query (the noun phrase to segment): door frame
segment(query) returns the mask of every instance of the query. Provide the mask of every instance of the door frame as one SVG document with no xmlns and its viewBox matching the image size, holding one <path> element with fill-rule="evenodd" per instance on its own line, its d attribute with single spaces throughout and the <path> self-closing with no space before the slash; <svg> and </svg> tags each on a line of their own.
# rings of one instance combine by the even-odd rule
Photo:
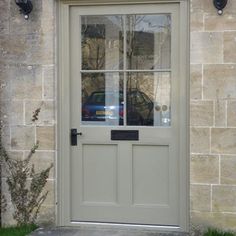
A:
<svg viewBox="0 0 236 236">
<path fill-rule="evenodd" d="M 83 223 L 74 223 L 70 222 L 70 178 L 67 172 L 70 168 L 70 126 L 70 98 L 69 94 L 70 82 L 68 78 L 70 78 L 70 57 L 69 52 L 70 46 L 69 29 L 70 31 L 69 18 L 69 10 L 71 6 L 88 5 L 98 5 L 141 4 L 148 4 L 179 3 L 180 9 L 180 47 L 179 60 L 180 64 L 179 73 L 179 87 L 181 96 L 179 100 L 179 104 L 185 104 L 185 106 L 180 106 L 180 124 L 179 137 L 180 143 L 179 164 L 180 190 L 181 196 L 179 197 L 180 201 L 180 216 L 179 227 L 134 225 L 125 225 L 129 227 L 156 228 L 159 230 L 178 231 L 189 232 L 190 213 L 189 200 L 190 202 L 189 187 L 189 175 L 190 171 L 189 162 L 189 125 L 189 93 L 190 89 L 189 82 L 190 47 L 189 32 L 189 0 L 58 0 L 57 13 L 57 30 L 58 72 L 58 138 L 57 142 L 58 146 L 57 171 L 57 207 L 56 222 L 58 226 L 78 226 Z M 95 225 L 112 226 L 118 224 L 94 223 Z"/>
</svg>

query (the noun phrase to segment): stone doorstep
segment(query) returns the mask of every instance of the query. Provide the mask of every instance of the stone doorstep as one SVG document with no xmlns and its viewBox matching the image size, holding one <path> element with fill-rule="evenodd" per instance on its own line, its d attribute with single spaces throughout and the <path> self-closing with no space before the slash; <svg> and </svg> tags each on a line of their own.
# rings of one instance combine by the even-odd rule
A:
<svg viewBox="0 0 236 236">
<path fill-rule="evenodd" d="M 140 229 L 119 229 L 115 228 L 113 229 L 93 228 L 95 229 L 87 228 L 82 228 L 76 227 L 78 228 L 70 227 L 58 227 L 54 228 L 44 228 L 46 229 L 40 228 L 38 229 L 29 236 L 188 236 L 189 234 L 190 233 L 171 231 L 163 231 L 150 229 L 146 230 Z"/>
</svg>

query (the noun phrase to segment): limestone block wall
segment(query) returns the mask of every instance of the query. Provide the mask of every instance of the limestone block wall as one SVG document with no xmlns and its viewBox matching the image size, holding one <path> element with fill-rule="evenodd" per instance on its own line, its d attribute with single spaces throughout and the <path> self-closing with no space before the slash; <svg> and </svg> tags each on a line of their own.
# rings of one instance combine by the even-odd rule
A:
<svg viewBox="0 0 236 236">
<path fill-rule="evenodd" d="M 190 180 L 191 224 L 196 225 L 214 225 L 224 228 L 236 229 L 236 114 L 236 0 L 228 0 L 228 4 L 222 16 L 218 16 L 211 0 L 190 0 L 191 30 L 191 49 L 190 104 L 190 129 L 191 133 Z M 6 149 L 13 158 L 24 158 L 27 154 L 35 141 L 39 139 L 39 148 L 34 159 L 37 169 L 44 168 L 52 162 L 56 163 L 56 124 L 57 102 L 56 85 L 57 81 L 56 70 L 56 56 L 55 43 L 57 39 L 56 30 L 56 0 L 34 0 L 34 9 L 28 21 L 24 20 L 23 16 L 19 15 L 15 0 L 0 0 L 0 100 L 2 113 L 1 120 L 5 126 L 3 135 Z M 40 212 L 40 222 L 54 224 L 56 217 L 56 200 L 55 192 L 56 188 L 55 171 L 52 171 L 48 181 L 47 189 L 51 191 Z M 9 210 L 2 216 L 5 224 L 14 223 L 11 214 L 13 210 L 9 202 Z M 40 119 L 35 123 L 31 122 L 32 112 L 41 106 Z M 3 190 L 7 195 L 7 188 L 4 174 L 3 179 Z"/>
<path fill-rule="evenodd" d="M 25 158 L 37 139 L 39 142 L 39 148 L 33 159 L 36 170 L 44 169 L 54 162 L 56 157 L 55 136 L 56 115 L 55 62 L 55 0 L 41 0 L 33 1 L 34 5 L 34 9 L 28 21 L 25 21 L 24 16 L 19 14 L 19 10 L 15 3 L 15 0 L 0 0 L 0 99 L 2 116 L 1 116 L 4 126 L 3 139 L 10 156 L 17 158 Z M 54 195 L 55 185 L 54 169 L 50 174 L 46 188 L 50 192 L 42 207 L 41 215 L 39 220 L 48 223 L 55 223 L 55 199 Z M 8 198 L 8 211 L 2 216 L 4 224 L 9 224 L 14 223 L 11 214 L 13 210 L 10 201 L 4 175 L 2 187 L 4 192 Z M 41 111 L 39 115 L 39 120 L 34 123 L 31 121 L 33 112 L 41 106 Z"/>
<path fill-rule="evenodd" d="M 207 224 L 214 225 L 218 227 L 236 229 L 236 1 L 229 0 L 222 16 L 217 15 L 216 10 L 213 6 L 212 0 L 191 0 L 191 66 L 191 88 L 190 105 L 191 117 L 190 121 L 191 129 L 191 162 L 190 166 L 191 186 L 191 215 L 193 224 Z"/>
</svg>

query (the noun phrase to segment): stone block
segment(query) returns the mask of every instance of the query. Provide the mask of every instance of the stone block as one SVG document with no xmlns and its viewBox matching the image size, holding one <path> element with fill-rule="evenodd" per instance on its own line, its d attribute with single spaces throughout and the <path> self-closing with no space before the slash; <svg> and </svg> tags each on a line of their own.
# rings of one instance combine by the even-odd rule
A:
<svg viewBox="0 0 236 236">
<path fill-rule="evenodd" d="M 222 155 L 221 158 L 221 180 L 220 178 L 221 184 L 227 184 L 236 185 L 236 156 L 232 156 Z"/>
<path fill-rule="evenodd" d="M 206 14 L 204 20 L 205 26 L 205 30 L 208 31 L 221 31 L 232 30 L 236 30 L 236 18 L 235 14 L 223 14 L 220 18 L 218 14 L 213 14 L 215 15 Z"/>
<path fill-rule="evenodd" d="M 215 103 L 215 126 L 218 127 L 226 127 L 226 101 L 224 100 L 216 100 Z"/>
<path fill-rule="evenodd" d="M 55 81 L 54 70 L 55 70 L 54 66 L 44 66 L 43 69 L 43 98 L 46 99 L 55 99 Z"/>
<path fill-rule="evenodd" d="M 31 161 L 31 165 L 34 165 L 35 172 L 38 173 L 42 171 L 47 169 L 52 163 L 54 166 L 55 161 L 55 154 L 56 153 L 52 152 L 36 151 L 32 157 Z M 49 177 L 51 179 L 54 179 L 54 167 L 50 170 Z M 26 154 L 25 152 L 25 158 L 27 157 L 28 153 Z"/>
<path fill-rule="evenodd" d="M 193 99 L 201 99 L 202 97 L 202 65 L 200 64 L 192 64 L 190 67 L 190 98 Z"/>
<path fill-rule="evenodd" d="M 8 34 L 9 32 L 9 18 L 10 8 L 10 4 L 9 0 L 1 0 L 0 3 L 0 13 L 1 19 L 0 30 L 0 34 Z"/>
<path fill-rule="evenodd" d="M 211 212 L 200 212 L 194 211 L 196 212 L 191 212 L 191 220 L 192 224 L 196 225 L 199 227 L 203 227 L 206 229 L 210 227 L 221 229 L 224 231 L 229 230 L 236 230 L 236 223 L 235 225 L 236 219 L 236 214 L 234 213 L 227 213 L 221 212 L 223 213 Z"/>
<path fill-rule="evenodd" d="M 190 177 L 191 183 L 200 183 L 211 184 L 215 184 L 219 183 L 219 158 L 218 156 L 210 155 L 193 155 L 191 156 L 190 169 Z"/>
<path fill-rule="evenodd" d="M 27 125 L 31 124 L 44 125 L 53 125 L 55 122 L 55 118 L 54 111 L 55 113 L 54 106 L 54 102 L 52 101 L 26 101 L 25 104 L 25 120 Z M 40 108 L 40 111 L 38 115 L 38 120 L 34 121 L 32 121 L 32 116 L 36 109 L 37 109 Z"/>
<path fill-rule="evenodd" d="M 43 204 L 44 206 L 48 206 L 55 205 L 55 181 L 53 180 L 48 180 L 45 186 L 44 191 L 44 192 L 48 192 L 47 198 L 45 200 Z"/>
<path fill-rule="evenodd" d="M 212 210 L 216 212 L 236 212 L 236 186 L 224 185 L 215 185 L 217 186 L 212 186 Z"/>
<path fill-rule="evenodd" d="M 230 127 L 236 127 L 236 101 L 228 101 L 227 106 L 227 126 Z"/>
<path fill-rule="evenodd" d="M 227 63 L 236 63 L 236 53 L 235 55 L 236 47 L 236 32 L 232 31 L 228 32 L 224 32 L 224 62 Z"/>
<path fill-rule="evenodd" d="M 203 15 L 204 17 L 203 13 L 196 13 L 194 12 L 191 14 L 190 27 L 191 32 L 198 31 L 203 31 L 204 26 L 203 21 Z"/>
<path fill-rule="evenodd" d="M 11 86 L 11 90 L 12 98 L 19 99 L 41 99 L 42 97 L 42 70 L 41 66 L 13 66 L 10 68 L 10 72 Z"/>
<path fill-rule="evenodd" d="M 211 149 L 212 153 L 225 154 L 235 154 L 236 152 L 236 128 L 212 128 L 211 131 Z"/>
<path fill-rule="evenodd" d="M 197 185 L 193 184 L 195 185 L 191 185 L 190 193 L 191 205 L 191 210 L 194 211 L 210 211 L 211 207 L 211 186 L 209 185 Z"/>
<path fill-rule="evenodd" d="M 190 149 L 191 153 L 209 153 L 210 147 L 210 129 L 208 128 L 197 128 L 193 127 L 191 128 L 190 137 L 190 145 L 191 145 Z"/>
<path fill-rule="evenodd" d="M 12 126 L 11 129 L 11 145 L 12 149 L 19 150 L 31 150 L 35 143 L 35 127 L 29 126 Z"/>
<path fill-rule="evenodd" d="M 23 160 L 23 158 L 24 152 L 22 151 L 8 151 L 7 154 L 8 152 L 8 156 L 10 159 L 17 160 Z M 5 163 L 2 168 L 2 178 L 6 178 L 9 174 L 7 167 L 6 168 Z"/>
<path fill-rule="evenodd" d="M 55 127 L 53 126 L 38 126 L 36 129 L 37 139 L 39 142 L 39 150 L 54 150 L 55 148 Z"/>
<path fill-rule="evenodd" d="M 1 129 L 2 133 L 0 134 L 1 136 L 2 143 L 4 147 L 6 150 L 10 150 L 11 146 L 10 133 L 10 126 L 8 125 L 6 125 L 2 122 L 0 121 L 2 123 L 3 123 L 2 130 Z"/>
<path fill-rule="evenodd" d="M 51 227 L 55 225 L 56 216 L 55 209 L 56 209 L 55 205 L 46 205 L 48 206 L 42 205 L 40 209 L 40 211 L 37 220 L 36 220 L 38 225 L 45 227 Z"/>
<path fill-rule="evenodd" d="M 211 65 L 204 65 L 204 70 L 203 98 L 206 99 L 223 99 L 236 98 L 236 81 L 235 77 L 236 73 L 236 67 L 235 65 L 227 64 L 219 64 L 213 65 L 215 64 Z"/>
<path fill-rule="evenodd" d="M 190 108 L 190 124 L 193 126 L 212 126 L 213 124 L 213 101 L 191 101 Z"/>
<path fill-rule="evenodd" d="M 11 64 L 25 64 L 34 65 L 43 64 L 45 65 L 50 64 L 50 65 L 54 63 L 54 35 L 52 31 L 51 33 L 45 34 L 33 33 L 35 34 L 22 34 L 24 35 L 18 34 L 17 36 L 13 34 L 5 35 L 1 35 L 0 38 L 1 46 L 0 51 L 1 55 L 0 59 L 0 63 Z"/>
<path fill-rule="evenodd" d="M 10 67 L 8 65 L 0 64 L 0 100 L 10 100 L 11 98 L 11 88 L 10 73 Z M 0 45 L 1 43 L 1 35 L 0 37 Z M 1 47 L 0 50 L 1 52 Z M 0 56 L 1 58 L 1 53 Z"/>
<path fill-rule="evenodd" d="M 191 35 L 191 45 L 190 50 L 191 63 L 197 64 L 206 63 L 222 63 L 223 61 L 223 33 L 219 32 L 192 32 Z"/>
<path fill-rule="evenodd" d="M 1 109 L 0 107 L 1 113 L 1 120 L 5 123 L 3 124 L 16 125 L 23 125 L 23 101 L 19 100 L 11 101 L 13 100 L 2 100 L 1 103 Z"/>
</svg>

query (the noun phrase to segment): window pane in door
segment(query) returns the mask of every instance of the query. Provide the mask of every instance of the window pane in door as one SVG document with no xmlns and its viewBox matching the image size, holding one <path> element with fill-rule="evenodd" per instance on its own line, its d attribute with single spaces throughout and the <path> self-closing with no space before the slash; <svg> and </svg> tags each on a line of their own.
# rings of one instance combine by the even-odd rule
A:
<svg viewBox="0 0 236 236">
<path fill-rule="evenodd" d="M 81 26 L 82 44 L 82 70 L 115 70 L 123 68 L 123 17 L 114 15 L 112 16 L 81 16 L 81 20 L 82 24 Z"/>
<path fill-rule="evenodd" d="M 123 74 L 117 73 L 82 73 L 82 125 L 91 125 L 116 126 L 123 125 L 123 111 L 124 107 L 123 88 Z"/>
<path fill-rule="evenodd" d="M 140 70 L 143 69 L 148 70 L 170 68 L 171 58 L 170 60 L 171 42 L 171 14 L 157 14 L 155 15 L 128 15 L 126 19 L 127 29 L 127 35 L 126 33 L 127 41 L 127 69 L 136 69 Z"/>
<path fill-rule="evenodd" d="M 149 72 L 145 73 L 137 72 L 132 73 L 128 73 L 127 76 L 127 125 L 134 126 L 171 126 L 171 109 L 170 98 L 171 84 L 170 73 L 165 72 Z"/>
</svg>

